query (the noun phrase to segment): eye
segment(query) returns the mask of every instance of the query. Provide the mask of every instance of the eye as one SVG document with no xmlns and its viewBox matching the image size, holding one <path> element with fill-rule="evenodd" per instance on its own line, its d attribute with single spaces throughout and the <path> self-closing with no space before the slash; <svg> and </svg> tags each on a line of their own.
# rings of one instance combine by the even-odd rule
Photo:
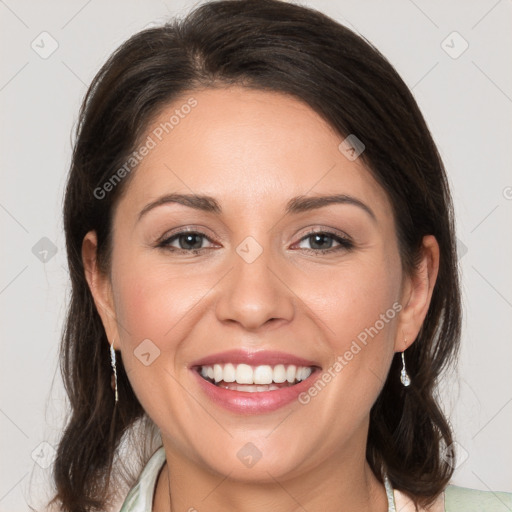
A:
<svg viewBox="0 0 512 512">
<path fill-rule="evenodd" d="M 204 233 L 193 231 L 182 231 L 165 239 L 158 244 L 158 247 L 164 248 L 172 251 L 176 251 L 184 253 L 191 253 L 196 254 L 208 248 L 202 246 L 204 239 L 211 241 Z"/>
<path fill-rule="evenodd" d="M 316 254 L 321 254 L 330 253 L 342 250 L 351 250 L 355 245 L 346 237 L 323 230 L 325 231 L 312 231 L 306 234 L 299 242 L 299 248 L 308 252 Z M 189 230 L 176 233 L 158 243 L 158 247 L 174 252 L 185 254 L 199 254 L 205 250 L 213 248 L 213 243 L 203 232 Z M 212 245 L 209 247 L 203 247 L 204 240 L 209 241 Z M 303 247 L 303 243 L 309 243 L 310 247 Z"/>
<path fill-rule="evenodd" d="M 353 242 L 345 237 L 326 231 L 311 231 L 300 240 L 299 244 L 309 241 L 310 247 L 299 247 L 309 252 L 318 253 L 322 254 L 342 250 L 351 250 L 354 246 Z M 337 245 L 333 247 L 333 244 L 339 244 Z"/>
</svg>

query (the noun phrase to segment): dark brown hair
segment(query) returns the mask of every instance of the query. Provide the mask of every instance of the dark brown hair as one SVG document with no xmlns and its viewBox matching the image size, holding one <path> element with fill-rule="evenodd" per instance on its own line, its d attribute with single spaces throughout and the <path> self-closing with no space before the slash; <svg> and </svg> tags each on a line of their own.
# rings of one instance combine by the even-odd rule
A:
<svg viewBox="0 0 512 512">
<path fill-rule="evenodd" d="M 54 465 L 55 499 L 64 511 L 102 510 L 109 494 L 110 477 L 121 437 L 147 416 L 132 389 L 118 354 L 119 404 L 115 405 L 111 385 L 109 344 L 85 277 L 81 254 L 82 240 L 89 230 L 97 231 L 99 267 L 103 272 L 109 273 L 113 210 L 136 170 L 99 199 L 97 189 L 114 175 L 141 141 L 150 122 L 168 104 L 197 89 L 235 85 L 284 93 L 303 101 L 327 121 L 342 138 L 353 133 L 366 145 L 362 160 L 387 193 L 392 203 L 404 272 L 414 272 L 423 235 L 434 234 L 440 246 L 440 267 L 428 314 L 417 339 L 407 351 L 407 365 L 413 384 L 405 389 L 397 378 L 400 368 L 399 354 L 395 354 L 389 375 L 371 411 L 366 458 L 379 480 L 386 470 L 393 486 L 410 496 L 416 504 L 427 505 L 444 489 L 454 468 L 443 458 L 443 450 L 453 442 L 450 428 L 436 400 L 435 389 L 443 369 L 456 358 L 459 344 L 461 312 L 452 205 L 444 168 L 435 145 L 414 98 L 393 67 L 373 46 L 355 33 L 314 9 L 274 0 L 229 0 L 204 3 L 183 19 L 137 33 L 116 50 L 94 78 L 81 108 L 64 203 L 64 223 L 72 291 L 61 347 L 61 368 L 71 410 Z"/>
</svg>

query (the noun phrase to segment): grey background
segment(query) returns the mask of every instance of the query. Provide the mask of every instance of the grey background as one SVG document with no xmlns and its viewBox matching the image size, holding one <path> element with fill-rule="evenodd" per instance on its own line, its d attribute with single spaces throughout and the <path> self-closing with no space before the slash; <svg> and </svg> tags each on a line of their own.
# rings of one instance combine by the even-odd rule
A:
<svg viewBox="0 0 512 512">
<path fill-rule="evenodd" d="M 58 343 L 69 292 L 61 217 L 63 187 L 71 153 L 71 134 L 81 100 L 91 79 L 112 51 L 128 37 L 151 22 L 161 22 L 173 14 L 184 14 L 195 4 L 189 1 L 68 1 L 0 0 L 0 34 L 1 42 L 0 107 L 2 114 L 0 141 L 0 227 L 1 231 L 0 302 L 1 355 L 0 360 L 0 512 L 28 510 L 27 501 L 36 507 L 51 468 L 53 452 L 64 418 L 64 396 L 57 368 Z M 412 89 L 432 131 L 447 168 L 456 206 L 465 316 L 459 373 L 443 383 L 440 391 L 459 443 L 454 483 L 478 489 L 512 491 L 512 280 L 512 176 L 511 167 L 512 115 L 512 2 L 508 0 L 451 1 L 401 0 L 386 1 L 312 0 L 303 3 L 317 8 L 365 36 L 381 50 Z M 52 40 L 40 33 L 47 31 L 59 46 L 47 59 L 39 55 L 51 49 Z"/>
</svg>

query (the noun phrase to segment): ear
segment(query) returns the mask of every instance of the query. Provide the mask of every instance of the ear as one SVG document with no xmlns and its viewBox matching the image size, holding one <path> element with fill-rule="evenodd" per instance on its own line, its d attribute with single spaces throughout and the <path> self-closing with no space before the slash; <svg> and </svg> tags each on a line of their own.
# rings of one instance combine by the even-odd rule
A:
<svg viewBox="0 0 512 512">
<path fill-rule="evenodd" d="M 89 231 L 84 237 L 82 245 L 82 259 L 84 267 L 85 276 L 96 306 L 98 312 L 100 316 L 108 339 L 110 343 L 115 342 L 115 347 L 119 348 L 119 336 L 111 283 L 109 276 L 99 270 L 97 263 L 97 236 L 95 231 Z"/>
<path fill-rule="evenodd" d="M 402 352 L 412 344 L 417 337 L 428 311 L 430 304 L 432 295 L 438 274 L 439 266 L 439 246 L 435 237 L 431 235 L 423 236 L 421 255 L 421 259 L 417 267 L 413 270 L 413 274 L 406 277 L 402 292 L 401 303 L 403 307 L 400 314 L 395 343 L 395 352 Z"/>
</svg>

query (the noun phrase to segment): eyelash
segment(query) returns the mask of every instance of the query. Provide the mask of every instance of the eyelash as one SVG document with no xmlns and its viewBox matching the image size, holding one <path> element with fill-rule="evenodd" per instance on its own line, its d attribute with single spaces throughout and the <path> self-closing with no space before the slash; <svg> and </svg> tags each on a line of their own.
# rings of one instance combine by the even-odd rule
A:
<svg viewBox="0 0 512 512">
<path fill-rule="evenodd" d="M 337 247 L 326 249 L 301 249 L 310 253 L 321 254 L 333 253 L 342 250 L 349 251 L 354 248 L 354 244 L 350 239 L 326 230 L 314 230 L 305 234 L 299 241 L 299 243 L 315 235 L 326 235 L 331 238 L 339 244 Z M 185 230 L 174 234 L 158 243 L 157 247 L 183 254 L 191 254 L 198 255 L 211 248 L 190 249 L 190 250 L 173 247 L 169 244 L 180 237 L 180 236 L 189 234 L 201 236 L 212 242 L 208 236 L 202 232 L 190 230 L 191 231 Z"/>
</svg>

